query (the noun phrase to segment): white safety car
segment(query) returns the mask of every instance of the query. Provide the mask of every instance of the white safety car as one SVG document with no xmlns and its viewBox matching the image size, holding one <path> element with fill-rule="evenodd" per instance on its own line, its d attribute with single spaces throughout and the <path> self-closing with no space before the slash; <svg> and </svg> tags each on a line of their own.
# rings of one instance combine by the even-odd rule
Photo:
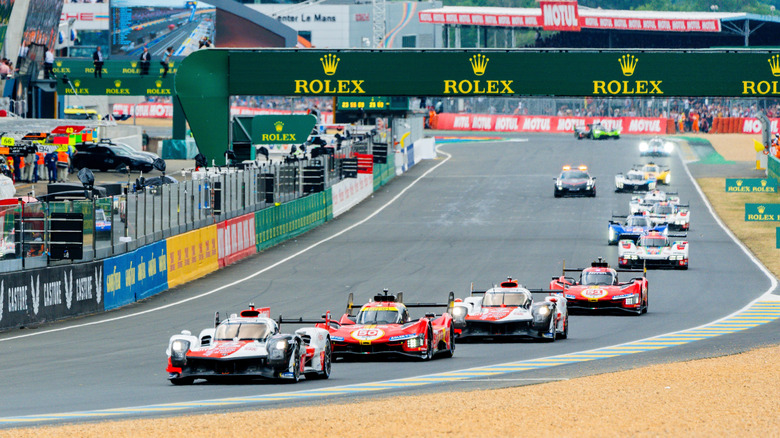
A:
<svg viewBox="0 0 780 438">
<path fill-rule="evenodd" d="M 690 213 L 687 205 L 666 201 L 656 202 L 646 214 L 647 218 L 652 222 L 654 226 L 667 225 L 670 231 L 688 231 L 690 223 Z"/>
<path fill-rule="evenodd" d="M 557 338 L 565 339 L 568 335 L 568 313 L 566 300 L 558 291 L 542 290 L 533 291 L 524 287 L 511 277 L 498 285 L 483 291 L 472 291 L 470 296 L 455 302 L 452 310 L 453 322 L 457 339 L 481 339 L 488 340 L 535 338 L 553 342 Z M 532 294 L 544 294 L 544 298 L 535 301 Z"/>
<path fill-rule="evenodd" d="M 644 212 L 649 212 L 655 203 L 664 201 L 676 204 L 680 204 L 680 200 L 676 192 L 667 192 L 656 189 L 646 193 L 646 194 L 639 196 L 633 196 L 629 204 L 629 210 L 631 215 L 641 214 Z"/>
<path fill-rule="evenodd" d="M 642 236 L 636 243 L 631 240 L 621 240 L 618 245 L 618 260 L 620 268 L 667 267 L 679 269 L 688 269 L 689 250 L 688 241 L 684 239 L 686 234 L 665 234 L 655 231 L 650 231 Z"/>
<path fill-rule="evenodd" d="M 296 383 L 302 374 L 308 379 L 317 378 L 328 379 L 331 371 L 331 344 L 328 331 L 322 328 L 308 327 L 296 330 L 294 334 L 282 334 L 276 321 L 270 318 L 270 308 L 256 308 L 250 304 L 249 308 L 220 322 L 217 312 L 215 327 L 202 330 L 197 337 L 186 330 L 170 338 L 166 352 L 168 356 L 167 370 L 171 382 L 176 385 L 191 384 L 196 379 L 214 380 L 219 378 L 234 377 L 280 379 Z"/>
</svg>

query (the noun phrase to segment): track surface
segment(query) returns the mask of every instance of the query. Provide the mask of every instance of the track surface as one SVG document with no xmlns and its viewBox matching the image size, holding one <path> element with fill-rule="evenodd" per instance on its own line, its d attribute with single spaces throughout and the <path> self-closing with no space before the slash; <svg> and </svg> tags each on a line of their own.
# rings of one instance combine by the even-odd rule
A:
<svg viewBox="0 0 780 438">
<path fill-rule="evenodd" d="M 626 213 L 630 195 L 613 193 L 613 175 L 639 161 L 636 137 L 613 141 L 576 141 L 569 136 L 530 135 L 527 142 L 460 143 L 441 148 L 454 156 L 375 217 L 365 223 L 253 279 L 184 304 L 120 320 L 18 339 L 8 339 L 21 335 L 100 321 L 149 310 L 209 291 L 267 267 L 367 217 L 438 161 L 423 162 L 344 216 L 290 242 L 197 281 L 116 312 L 0 335 L 0 366 L 5 384 L 0 397 L 2 417 L 101 409 L 271 393 L 391 379 L 567 353 L 602 347 L 701 325 L 730 314 L 764 293 L 771 283 L 710 216 L 677 157 L 657 159 L 672 166 L 672 187 L 692 208 L 690 267 L 689 271 L 650 271 L 650 312 L 643 316 L 572 315 L 569 339 L 553 343 L 460 344 L 454 358 L 426 362 L 337 362 L 330 380 L 303 382 L 296 386 L 272 384 L 198 384 L 188 387 L 172 387 L 166 380 L 164 351 L 170 335 L 184 329 L 196 332 L 212 323 L 214 310 L 224 314 L 238 311 L 249 302 L 272 308 L 272 315 L 316 317 L 328 309 L 341 312 L 351 291 L 358 303 L 385 287 L 403 292 L 407 301 L 443 301 L 450 289 L 463 298 L 472 282 L 483 288 L 512 274 L 529 287 L 546 287 L 565 259 L 567 266 L 584 266 L 600 255 L 615 265 L 618 249 L 606 246 L 606 230 L 611 211 Z M 598 198 L 552 198 L 552 183 L 562 164 L 587 164 L 597 178 Z"/>
</svg>

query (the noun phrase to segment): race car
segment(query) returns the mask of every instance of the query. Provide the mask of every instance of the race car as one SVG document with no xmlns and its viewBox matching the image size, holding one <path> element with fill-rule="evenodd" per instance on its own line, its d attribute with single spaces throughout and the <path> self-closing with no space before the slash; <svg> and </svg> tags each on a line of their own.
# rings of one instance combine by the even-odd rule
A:
<svg viewBox="0 0 780 438">
<path fill-rule="evenodd" d="M 656 202 L 647 213 L 647 218 L 655 225 L 667 225 L 670 231 L 688 231 L 690 222 L 690 214 L 688 206 L 672 202 L 664 201 L 660 202 Z"/>
<path fill-rule="evenodd" d="M 443 304 L 435 303 L 404 303 L 402 291 L 397 297 L 388 293 L 386 288 L 382 294 L 375 295 L 372 301 L 361 306 L 358 314 L 353 316 L 353 296 L 350 292 L 346 313 L 337 321 L 331 320 L 329 312 L 325 314 L 325 320 L 318 323 L 315 327 L 327 330 L 330 335 L 334 359 L 367 355 L 376 356 L 380 355 L 401 356 L 430 360 L 435 356 L 452 357 L 455 350 L 455 342 L 452 317 L 449 312 L 453 305 L 454 295 L 450 292 L 448 302 Z M 446 307 L 447 311 L 440 315 L 429 313 L 418 319 L 411 319 L 408 308 L 433 308 Z"/>
<path fill-rule="evenodd" d="M 564 264 L 562 275 L 558 277 L 553 277 L 550 286 L 550 290 L 561 291 L 567 302 L 567 308 L 572 311 L 583 310 L 608 310 L 623 311 L 639 315 L 648 312 L 648 281 L 643 270 L 617 270 L 612 268 L 601 257 L 587 268 L 567 269 Z M 617 275 L 624 272 L 642 273 L 641 277 L 632 278 L 626 282 L 620 282 Z M 566 272 L 581 272 L 579 280 L 566 276 Z"/>
<path fill-rule="evenodd" d="M 471 296 L 455 302 L 452 312 L 455 331 L 457 339 L 509 339 L 534 338 L 553 342 L 558 338 L 565 339 L 568 335 L 568 313 L 565 299 L 557 295 L 551 295 L 549 291 L 532 291 L 520 285 L 518 281 L 510 277 L 505 281 L 485 291 L 471 291 Z M 532 293 L 541 293 L 546 295 L 541 301 L 534 301 Z"/>
<path fill-rule="evenodd" d="M 552 179 L 555 181 L 554 190 L 554 197 L 558 198 L 564 196 L 581 196 L 596 197 L 596 187 L 595 178 L 589 175 L 587 166 L 581 165 L 574 169 L 569 165 L 564 165 L 560 176 Z"/>
<path fill-rule="evenodd" d="M 654 190 L 657 183 L 655 179 L 647 177 L 644 172 L 643 172 L 637 168 L 633 168 L 625 174 L 619 172 L 615 177 L 616 192 L 633 192 Z"/>
<path fill-rule="evenodd" d="M 331 342 L 328 331 L 320 328 L 310 327 L 298 329 L 294 334 L 282 334 L 279 330 L 279 324 L 270 317 L 270 308 L 256 308 L 250 303 L 249 308 L 220 322 L 217 312 L 214 327 L 205 329 L 196 337 L 186 330 L 170 338 L 166 352 L 168 356 L 168 379 L 175 385 L 191 385 L 195 379 L 211 380 L 228 377 L 263 378 L 298 382 L 302 373 L 308 379 L 327 379 L 331 372 Z"/>
<path fill-rule="evenodd" d="M 631 215 L 639 214 L 650 211 L 655 203 L 666 201 L 675 204 L 679 204 L 680 200 L 676 192 L 666 192 L 661 190 L 655 189 L 641 196 L 633 196 L 629 204 L 629 210 Z"/>
<path fill-rule="evenodd" d="M 651 179 L 655 179 L 657 182 L 657 184 L 669 185 L 671 180 L 670 173 L 670 169 L 667 167 L 663 167 L 652 162 L 642 165 L 637 165 L 638 169 L 643 172 L 646 178 Z"/>
<path fill-rule="evenodd" d="M 667 140 L 657 136 L 647 140 L 640 141 L 639 146 L 640 156 L 670 156 L 673 152 L 675 146 L 673 142 Z"/>
<path fill-rule="evenodd" d="M 620 240 L 618 248 L 618 259 L 620 267 L 631 268 L 639 266 L 654 267 L 667 267 L 684 270 L 688 270 L 688 240 L 681 240 L 686 237 L 687 233 L 669 234 L 665 235 L 656 231 L 650 231 L 640 237 L 637 242 L 629 240 Z"/>
<path fill-rule="evenodd" d="M 581 139 L 585 138 L 596 139 L 619 139 L 620 135 L 620 130 L 608 130 L 600 123 L 594 123 L 592 124 L 588 124 L 584 126 L 579 125 L 575 126 L 574 133 L 576 138 Z"/>
<path fill-rule="evenodd" d="M 667 233 L 667 226 L 654 224 L 646 215 L 640 214 L 627 216 L 613 215 L 608 224 L 608 245 L 612 245 L 616 244 L 621 240 L 631 240 L 635 241 L 647 232 L 653 230 L 663 234 Z M 625 222 L 622 223 L 614 219 L 624 218 Z"/>
</svg>

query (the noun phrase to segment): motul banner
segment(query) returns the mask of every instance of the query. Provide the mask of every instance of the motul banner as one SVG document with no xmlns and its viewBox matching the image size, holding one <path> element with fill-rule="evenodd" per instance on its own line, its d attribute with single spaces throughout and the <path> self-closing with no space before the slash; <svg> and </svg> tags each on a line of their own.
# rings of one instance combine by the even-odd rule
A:
<svg viewBox="0 0 780 438">
<path fill-rule="evenodd" d="M 218 253 L 219 259 L 219 266 L 223 267 L 256 253 L 255 238 L 255 216 L 253 212 L 245 215 L 227 220 L 217 224 Z"/>
<path fill-rule="evenodd" d="M 581 17 L 582 28 L 608 29 L 629 30 L 679 32 L 721 32 L 721 24 L 719 19 L 681 19 L 637 18 L 615 17 L 600 16 L 598 17 Z"/>
<path fill-rule="evenodd" d="M 170 103 L 153 103 L 129 104 L 117 103 L 113 105 L 113 114 L 118 115 L 122 115 L 126 114 L 141 118 L 173 118 L 173 105 Z M 231 109 L 231 115 L 264 115 L 268 114 L 273 115 L 306 114 L 306 111 L 292 111 L 240 106 L 233 106 Z M 332 123 L 333 119 L 332 112 L 322 112 L 320 115 L 321 123 Z"/>
<path fill-rule="evenodd" d="M 573 1 L 539 1 L 542 12 L 542 27 L 544 30 L 557 31 L 580 31 L 578 12 L 578 5 L 576 0 Z"/>
<path fill-rule="evenodd" d="M 437 129 L 446 130 L 522 132 L 572 133 L 575 126 L 582 126 L 593 123 L 600 123 L 610 130 L 616 129 L 625 134 L 666 134 L 667 119 L 658 118 L 624 117 L 612 118 L 584 117 L 532 116 L 500 115 L 460 114 L 443 113 L 438 115 Z"/>
<path fill-rule="evenodd" d="M 742 122 L 742 128 L 741 132 L 745 134 L 758 134 L 762 133 L 762 129 L 761 122 L 756 118 L 744 118 Z M 771 133 L 778 133 L 778 123 L 780 119 L 776 118 L 770 118 Z"/>
</svg>

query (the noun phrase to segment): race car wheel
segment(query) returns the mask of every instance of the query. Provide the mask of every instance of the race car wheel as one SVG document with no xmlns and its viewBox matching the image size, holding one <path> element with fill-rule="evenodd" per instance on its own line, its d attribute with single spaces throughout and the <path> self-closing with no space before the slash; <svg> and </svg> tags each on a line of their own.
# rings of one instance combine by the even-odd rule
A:
<svg viewBox="0 0 780 438">
<path fill-rule="evenodd" d="M 456 346 L 455 345 L 455 336 L 452 324 L 450 324 L 447 330 L 450 334 L 450 343 L 449 348 L 445 351 L 444 356 L 448 358 L 449 358 L 453 357 L 455 350 Z"/>
<path fill-rule="evenodd" d="M 560 198 L 562 195 L 560 191 L 556 190 L 554 192 L 554 197 L 556 198 Z"/>
<path fill-rule="evenodd" d="M 544 332 L 540 333 L 540 334 L 545 341 L 550 342 L 555 342 L 557 336 L 556 331 L 556 326 L 555 319 L 552 315 L 550 318 L 550 325 L 549 329 L 546 333 Z M 548 337 L 544 337 L 544 335 L 550 335 L 548 334 L 552 334 L 552 336 Z"/>
<path fill-rule="evenodd" d="M 306 373 L 305 376 L 308 379 L 328 379 L 331 373 L 331 352 L 330 339 L 327 339 L 327 343 L 325 349 L 323 368 L 322 371 L 309 373 Z"/>
<path fill-rule="evenodd" d="M 173 385 L 181 386 L 182 385 L 190 385 L 194 382 L 194 378 L 192 377 L 182 377 L 178 378 L 171 378 L 170 381 Z"/>
<path fill-rule="evenodd" d="M 594 187 L 590 195 L 588 196 L 592 197 L 596 197 L 596 191 L 595 187 Z"/>
<path fill-rule="evenodd" d="M 434 354 L 433 351 L 433 337 L 431 328 L 429 326 L 426 332 L 425 342 L 426 344 L 426 351 L 422 358 L 424 360 L 431 360 Z"/>
<path fill-rule="evenodd" d="M 292 378 L 287 382 L 291 383 L 295 383 L 299 382 L 301 374 L 301 359 L 299 351 L 299 346 L 297 343 L 293 349 L 292 356 L 294 358 L 293 363 L 292 370 Z"/>
<path fill-rule="evenodd" d="M 568 335 L 569 316 L 567 311 L 565 315 L 563 330 L 563 332 L 558 336 L 562 339 L 567 339 Z"/>
</svg>

